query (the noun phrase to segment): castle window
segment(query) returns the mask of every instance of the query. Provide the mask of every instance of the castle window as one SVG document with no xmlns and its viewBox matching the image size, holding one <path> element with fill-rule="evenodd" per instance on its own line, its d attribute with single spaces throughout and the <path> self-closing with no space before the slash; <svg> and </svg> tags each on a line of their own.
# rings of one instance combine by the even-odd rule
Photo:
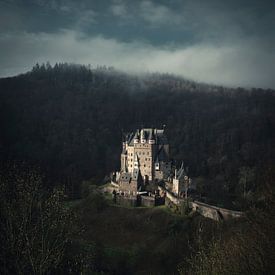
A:
<svg viewBox="0 0 275 275">
<path fill-rule="evenodd" d="M 146 167 L 145 163 L 144 166 L 145 167 Z"/>
</svg>

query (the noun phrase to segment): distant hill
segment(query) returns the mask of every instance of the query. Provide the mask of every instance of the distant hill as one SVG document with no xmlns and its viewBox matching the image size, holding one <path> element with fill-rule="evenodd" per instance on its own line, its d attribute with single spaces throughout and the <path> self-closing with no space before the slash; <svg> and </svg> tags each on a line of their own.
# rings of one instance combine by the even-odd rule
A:
<svg viewBox="0 0 275 275">
<path fill-rule="evenodd" d="M 113 170 L 118 168 L 123 134 L 142 126 L 151 127 L 160 127 L 164 124 L 171 147 L 171 154 L 176 163 L 184 159 L 192 177 L 200 177 L 202 193 L 215 193 L 216 198 L 227 195 L 238 196 L 242 189 L 241 177 L 247 178 L 245 193 L 258 192 L 262 183 L 262 179 L 269 167 L 273 167 L 275 162 L 275 95 L 274 90 L 229 88 L 198 83 L 168 74 L 129 75 L 110 68 L 102 67 L 94 69 L 82 65 L 60 64 L 53 66 L 41 64 L 34 67 L 32 71 L 15 77 L 0 79 L 0 117 L 1 121 L 0 146 L 0 162 L 15 161 L 22 161 L 39 166 L 46 175 L 52 185 L 59 183 L 64 184 L 77 195 L 81 181 L 89 179 L 99 183 Z"/>
</svg>

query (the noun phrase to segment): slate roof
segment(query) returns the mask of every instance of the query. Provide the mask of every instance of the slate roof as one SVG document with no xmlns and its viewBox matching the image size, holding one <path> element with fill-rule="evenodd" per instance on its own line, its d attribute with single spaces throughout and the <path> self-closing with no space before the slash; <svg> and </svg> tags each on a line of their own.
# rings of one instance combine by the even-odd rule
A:
<svg viewBox="0 0 275 275">
<path fill-rule="evenodd" d="M 179 179 L 184 178 L 182 177 L 186 176 L 186 174 L 185 170 L 183 166 L 183 163 L 182 163 L 180 168 L 177 172 L 177 176 L 176 174 L 177 177 L 175 178 Z"/>
<path fill-rule="evenodd" d="M 155 138 L 156 140 L 156 144 L 162 145 L 167 144 L 168 144 L 168 141 L 165 135 L 164 134 L 164 130 L 162 129 L 156 129 L 148 128 L 144 128 L 143 130 L 142 128 L 144 135 L 145 139 L 147 140 L 151 138 Z M 134 137 L 138 136 L 138 132 L 134 133 L 136 134 L 132 133 L 127 136 L 128 145 L 133 146 L 134 144 Z M 139 132 L 140 134 L 140 131 Z"/>
</svg>

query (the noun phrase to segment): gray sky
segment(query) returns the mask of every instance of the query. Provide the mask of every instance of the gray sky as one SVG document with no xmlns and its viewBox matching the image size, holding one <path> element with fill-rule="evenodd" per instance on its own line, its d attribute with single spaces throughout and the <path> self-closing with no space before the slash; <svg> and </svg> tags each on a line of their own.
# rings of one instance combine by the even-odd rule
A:
<svg viewBox="0 0 275 275">
<path fill-rule="evenodd" d="M 220 0 L 130 0 L 76 0 L 0 0 L 0 76 L 9 76 L 28 71 L 37 62 L 71 62 L 83 64 L 115 66 L 113 67 L 129 72 L 166 72 L 184 76 L 198 81 L 233 86 L 275 88 L 275 1 L 237 0 L 226 1 Z"/>
</svg>

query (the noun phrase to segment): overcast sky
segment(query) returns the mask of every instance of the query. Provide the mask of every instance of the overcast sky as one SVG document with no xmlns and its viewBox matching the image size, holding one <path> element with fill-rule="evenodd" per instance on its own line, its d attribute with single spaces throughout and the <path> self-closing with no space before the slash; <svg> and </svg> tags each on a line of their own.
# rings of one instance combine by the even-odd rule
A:
<svg viewBox="0 0 275 275">
<path fill-rule="evenodd" d="M 275 1 L 255 0 L 169 0 L 127 0 L 0 0 L 0 77 L 9 76 L 28 71 L 36 62 L 72 62 L 81 64 L 102 65 L 111 66 L 129 72 L 166 72 L 184 76 L 197 81 L 233 86 L 275 88 Z"/>
</svg>

